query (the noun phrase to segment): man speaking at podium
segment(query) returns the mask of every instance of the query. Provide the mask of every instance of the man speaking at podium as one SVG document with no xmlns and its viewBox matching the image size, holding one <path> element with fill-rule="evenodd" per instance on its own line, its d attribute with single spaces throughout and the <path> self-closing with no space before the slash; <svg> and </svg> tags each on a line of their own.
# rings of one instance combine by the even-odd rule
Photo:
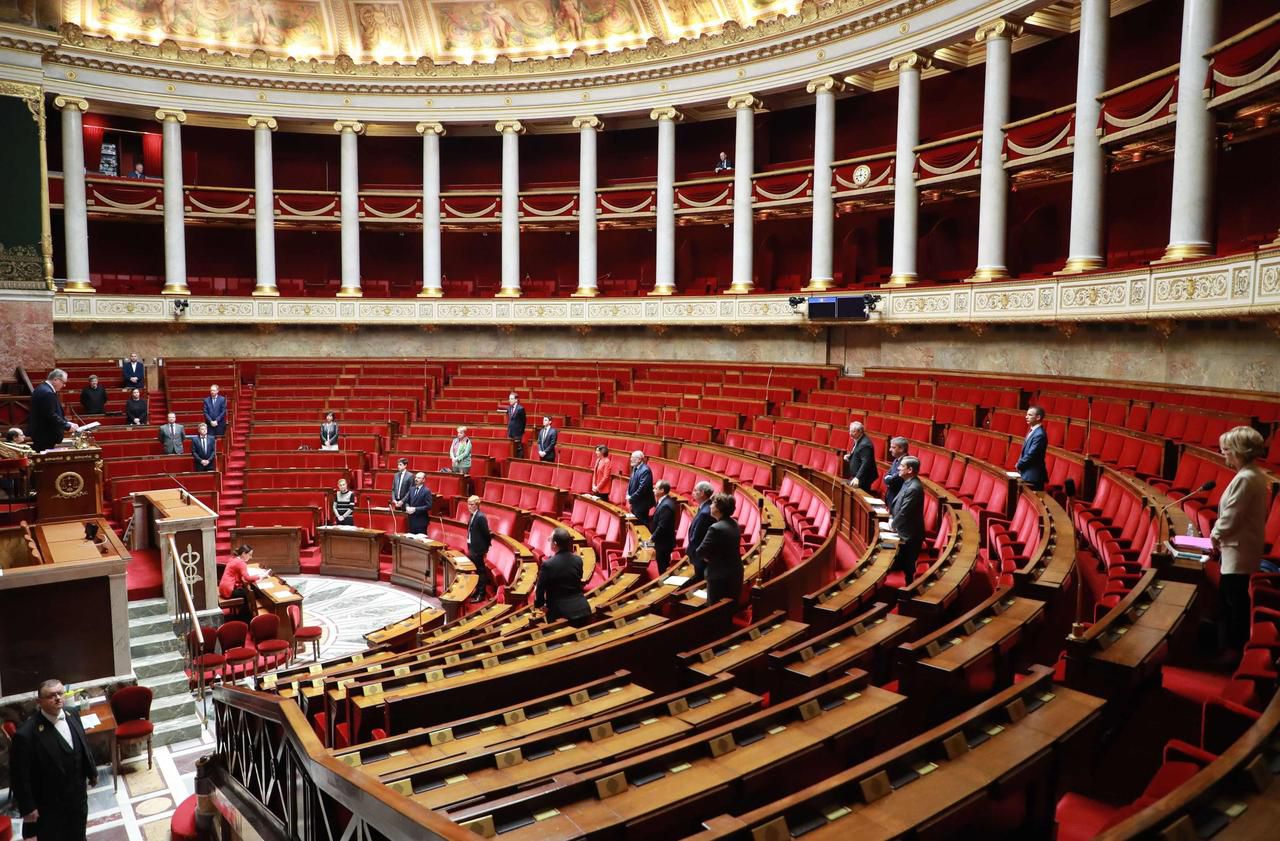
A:
<svg viewBox="0 0 1280 841">
<path fill-rule="evenodd" d="M 58 446 L 62 442 L 66 431 L 74 432 L 79 429 L 78 425 L 66 420 L 58 394 L 67 384 L 67 375 L 65 371 L 55 368 L 48 375 L 46 381 L 35 388 L 32 394 L 30 412 L 30 433 L 33 440 L 33 447 L 36 452 L 41 452 Z"/>
</svg>

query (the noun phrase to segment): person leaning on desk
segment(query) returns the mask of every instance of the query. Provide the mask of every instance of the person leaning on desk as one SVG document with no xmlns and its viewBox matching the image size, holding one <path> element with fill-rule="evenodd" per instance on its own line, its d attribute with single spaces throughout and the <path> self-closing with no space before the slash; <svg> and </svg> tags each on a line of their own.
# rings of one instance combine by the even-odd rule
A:
<svg viewBox="0 0 1280 841">
<path fill-rule="evenodd" d="M 253 548 L 243 543 L 234 550 L 232 559 L 227 563 L 218 585 L 220 599 L 239 599 L 241 603 L 233 609 L 237 611 L 232 618 L 247 622 L 252 618 L 247 597 L 249 585 L 254 582 L 270 575 L 270 569 L 257 574 L 252 573 L 247 569 L 253 558 Z"/>
</svg>

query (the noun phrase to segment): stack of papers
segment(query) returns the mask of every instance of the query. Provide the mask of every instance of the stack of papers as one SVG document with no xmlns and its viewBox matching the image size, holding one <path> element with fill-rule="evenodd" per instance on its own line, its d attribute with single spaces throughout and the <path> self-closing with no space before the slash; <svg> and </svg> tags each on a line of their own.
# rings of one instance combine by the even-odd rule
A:
<svg viewBox="0 0 1280 841">
<path fill-rule="evenodd" d="M 663 583 L 667 585 L 681 587 L 689 581 L 689 576 L 681 576 L 673 575 L 666 578 Z"/>
</svg>

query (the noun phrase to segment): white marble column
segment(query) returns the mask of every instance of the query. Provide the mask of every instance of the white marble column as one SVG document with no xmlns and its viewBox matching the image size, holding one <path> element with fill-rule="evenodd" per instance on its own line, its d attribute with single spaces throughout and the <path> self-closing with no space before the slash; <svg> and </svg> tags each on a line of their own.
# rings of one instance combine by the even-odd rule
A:
<svg viewBox="0 0 1280 841">
<path fill-rule="evenodd" d="M 1164 259 L 1175 260 L 1202 257 L 1212 254 L 1214 249 L 1214 202 L 1213 187 L 1216 147 L 1216 130 L 1214 117 L 1203 95 L 1204 83 L 1208 73 L 1209 61 L 1204 55 L 1214 43 L 1218 25 L 1220 0 L 1185 0 L 1183 7 L 1175 138 L 1170 236 Z"/>
<path fill-rule="evenodd" d="M 423 287 L 417 297 L 442 297 L 441 237 L 440 137 L 445 134 L 445 128 L 439 122 L 419 122 L 415 128 L 423 137 Z"/>
<path fill-rule="evenodd" d="M 247 121 L 254 132 L 255 241 L 257 278 L 253 296 L 274 297 L 279 295 L 276 273 L 275 248 L 275 226 L 272 134 L 279 126 L 275 118 L 268 116 L 250 116 Z"/>
<path fill-rule="evenodd" d="M 675 294 L 675 125 L 683 115 L 673 107 L 661 107 L 651 110 L 650 119 L 657 122 L 658 134 L 657 183 L 655 197 L 656 204 L 655 213 L 656 254 L 655 259 L 655 288 L 648 294 L 656 296 L 669 296 Z"/>
<path fill-rule="evenodd" d="M 519 225 L 520 208 L 519 191 L 519 135 L 524 132 L 524 127 L 518 120 L 497 121 L 494 129 L 502 134 L 501 251 L 501 284 L 497 297 L 517 297 L 521 296 Z"/>
<path fill-rule="evenodd" d="M 66 268 L 65 292 L 94 293 L 90 283 L 86 191 L 83 138 L 82 114 L 88 110 L 89 103 L 81 98 L 59 95 L 54 100 L 55 107 L 61 109 L 63 189 L 63 210 Z"/>
<path fill-rule="evenodd" d="M 1078 56 L 1069 248 L 1069 256 L 1062 272 L 1073 273 L 1096 269 L 1105 265 L 1105 209 L 1104 205 L 1105 157 L 1097 128 L 1102 107 L 1097 98 L 1106 87 L 1107 48 L 1110 11 L 1110 0 L 1082 0 L 1080 12 L 1080 36 Z"/>
<path fill-rule="evenodd" d="M 186 120 L 186 113 L 175 109 L 161 109 L 156 111 L 155 118 L 162 122 L 163 166 L 163 217 L 165 261 L 165 283 L 161 294 L 170 295 L 189 295 L 185 255 L 185 223 L 181 129 Z"/>
<path fill-rule="evenodd" d="M 580 142 L 579 229 L 579 254 L 578 285 L 573 297 L 594 297 L 598 295 L 597 278 L 597 214 L 596 210 L 597 170 L 597 134 L 603 125 L 597 116 L 586 115 L 573 118 L 572 125 L 579 130 Z"/>
<path fill-rule="evenodd" d="M 359 240 L 358 136 L 364 132 L 364 123 L 352 120 L 342 120 L 334 122 L 334 130 L 340 133 L 340 207 L 341 287 L 337 294 L 340 297 L 362 297 Z"/>
<path fill-rule="evenodd" d="M 1008 19 L 998 19 L 977 28 L 977 41 L 985 43 L 985 76 L 980 175 L 979 235 L 977 268 L 971 281 L 979 282 L 1007 278 L 1007 220 L 1009 188 L 1007 175 L 1003 167 L 1004 125 L 1009 121 L 1010 103 L 1011 39 L 1022 31 L 1018 23 Z"/>
<path fill-rule="evenodd" d="M 754 112 L 761 104 L 759 99 L 751 94 L 740 94 L 729 98 L 728 108 L 735 112 L 735 131 L 733 210 L 732 283 L 726 294 L 744 294 L 751 291 L 754 279 L 753 262 L 753 190 L 752 177 L 754 166 Z"/>
<path fill-rule="evenodd" d="M 894 178 L 894 204 L 892 269 L 888 287 L 901 287 L 917 282 L 918 225 L 919 202 L 915 171 L 916 161 L 915 149 L 919 144 L 920 100 L 921 73 L 930 67 L 931 58 L 925 53 L 913 52 L 894 58 L 890 64 L 890 70 L 898 74 L 898 100 Z"/>
<path fill-rule="evenodd" d="M 832 187 L 832 166 L 834 159 L 835 131 L 835 93 L 843 89 L 843 84 L 832 77 L 826 76 L 808 82 L 806 90 L 815 97 L 815 124 L 812 184 L 811 279 L 804 291 L 825 291 L 833 285 L 834 222 L 835 210 Z"/>
</svg>

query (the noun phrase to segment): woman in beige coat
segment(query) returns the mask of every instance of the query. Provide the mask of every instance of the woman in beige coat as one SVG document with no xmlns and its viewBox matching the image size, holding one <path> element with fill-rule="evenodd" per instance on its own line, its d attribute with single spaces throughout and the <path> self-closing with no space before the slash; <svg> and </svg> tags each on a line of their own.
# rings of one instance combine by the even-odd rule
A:
<svg viewBox="0 0 1280 841">
<path fill-rule="evenodd" d="M 1264 548 L 1264 532 L 1270 488 L 1263 471 L 1253 462 L 1266 451 L 1261 433 L 1251 427 L 1239 426 L 1220 435 L 1219 446 L 1227 466 L 1238 470 L 1220 499 L 1217 518 L 1211 534 L 1212 543 L 1221 560 L 1221 575 L 1219 587 L 1219 619 L 1220 639 L 1228 651 L 1238 655 L 1249 638 L 1249 576 L 1259 571 L 1260 558 Z"/>
</svg>

